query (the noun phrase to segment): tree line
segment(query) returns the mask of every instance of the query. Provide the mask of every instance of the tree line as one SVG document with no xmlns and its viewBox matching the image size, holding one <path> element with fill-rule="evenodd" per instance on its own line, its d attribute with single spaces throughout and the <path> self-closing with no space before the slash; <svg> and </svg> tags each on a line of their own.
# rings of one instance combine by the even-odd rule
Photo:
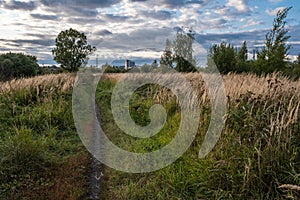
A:
<svg viewBox="0 0 300 200">
<path fill-rule="evenodd" d="M 297 60 L 297 61 L 292 62 L 288 59 L 289 51 L 291 47 L 288 42 L 291 36 L 288 36 L 288 30 L 286 27 L 286 18 L 292 6 L 278 11 L 273 23 L 273 28 L 266 34 L 264 46 L 261 50 L 256 49 L 252 60 L 248 58 L 249 53 L 246 40 L 243 42 L 240 47 L 236 47 L 230 43 L 222 42 L 219 44 L 215 44 L 211 46 L 208 52 L 208 55 L 215 63 L 207 63 L 208 67 L 204 68 L 199 67 L 196 69 L 209 72 L 215 64 L 221 74 L 226 74 L 230 72 L 240 73 L 247 72 L 255 73 L 259 75 L 276 72 L 281 72 L 286 75 L 296 79 L 300 77 L 300 53 Z M 181 72 L 195 72 L 195 59 L 192 55 L 193 51 L 192 46 L 194 40 L 194 36 L 191 30 L 187 32 L 178 31 L 176 38 L 173 42 L 169 40 L 166 41 L 166 47 L 161 58 L 161 65 L 174 68 Z"/>
<path fill-rule="evenodd" d="M 212 46 L 209 53 L 212 58 L 217 66 L 220 72 L 224 74 L 231 72 L 253 72 L 260 75 L 270 73 L 277 72 L 281 72 L 286 75 L 296 78 L 300 76 L 299 64 L 300 56 L 299 54 L 297 61 L 292 63 L 288 57 L 291 46 L 287 43 L 291 36 L 287 35 L 288 31 L 286 27 L 286 18 L 289 11 L 292 7 L 288 7 L 278 11 L 273 23 L 273 28 L 266 34 L 264 46 L 261 50 L 255 50 L 254 58 L 252 60 L 248 60 L 248 52 L 246 40 L 239 49 L 233 47 L 233 45 L 222 42 L 221 44 Z"/>
</svg>

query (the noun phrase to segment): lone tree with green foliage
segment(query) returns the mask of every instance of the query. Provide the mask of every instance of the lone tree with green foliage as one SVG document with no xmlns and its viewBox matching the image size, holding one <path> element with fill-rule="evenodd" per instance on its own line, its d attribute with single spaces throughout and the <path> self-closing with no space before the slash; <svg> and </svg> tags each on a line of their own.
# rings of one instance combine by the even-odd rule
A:
<svg viewBox="0 0 300 200">
<path fill-rule="evenodd" d="M 288 39 L 292 36 L 287 36 L 288 30 L 285 28 L 286 24 L 286 20 L 285 20 L 289 11 L 292 7 L 288 7 L 278 11 L 275 20 L 274 18 L 273 26 L 272 30 L 266 34 L 266 38 L 265 45 L 261 52 L 258 52 L 258 64 L 262 67 L 262 71 L 269 73 L 276 71 L 282 71 L 285 69 L 287 56 L 289 52 L 290 47 L 291 46 L 287 44 Z"/>
<path fill-rule="evenodd" d="M 56 42 L 56 46 L 57 47 L 52 50 L 52 54 L 54 55 L 54 60 L 59 63 L 60 63 L 62 68 L 66 70 L 71 72 L 75 72 L 78 71 L 79 67 L 81 67 L 85 64 L 87 63 L 89 55 L 96 51 L 96 47 L 92 47 L 91 45 L 87 44 L 87 38 L 85 34 L 78 31 L 74 29 L 70 28 L 71 29 L 60 32 L 55 41 Z"/>
</svg>

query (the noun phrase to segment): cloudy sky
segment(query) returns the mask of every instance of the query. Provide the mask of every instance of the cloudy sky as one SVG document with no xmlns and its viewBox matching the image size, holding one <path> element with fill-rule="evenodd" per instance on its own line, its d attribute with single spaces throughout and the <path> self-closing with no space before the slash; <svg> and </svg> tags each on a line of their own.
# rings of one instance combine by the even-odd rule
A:
<svg viewBox="0 0 300 200">
<path fill-rule="evenodd" d="M 290 55 L 297 55 L 300 51 L 300 6 L 298 0 L 120 0 L 24 0 L 20 1 L 12 0 L 0 0 L 0 53 L 11 51 L 37 55 L 40 64 L 50 64 L 54 63 L 51 51 L 55 44 L 54 40 L 60 31 L 73 28 L 86 34 L 90 44 L 97 47 L 97 52 L 90 58 L 94 61 L 97 56 L 101 62 L 111 62 L 115 59 L 124 59 L 129 58 L 133 59 L 144 58 L 155 59 L 159 58 L 164 48 L 166 39 L 174 36 L 178 27 L 192 27 L 197 34 L 197 45 L 202 47 L 198 50 L 204 52 L 213 44 L 225 41 L 238 46 L 246 39 L 249 50 L 263 46 L 265 35 L 272 27 L 273 20 L 278 10 L 285 7 L 293 6 L 288 16 L 288 28 L 292 37 L 290 41 L 291 46 Z"/>
</svg>

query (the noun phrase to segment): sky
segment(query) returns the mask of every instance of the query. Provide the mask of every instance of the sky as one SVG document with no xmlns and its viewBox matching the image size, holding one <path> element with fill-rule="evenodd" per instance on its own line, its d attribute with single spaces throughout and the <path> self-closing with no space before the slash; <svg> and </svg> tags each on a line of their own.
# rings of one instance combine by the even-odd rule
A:
<svg viewBox="0 0 300 200">
<path fill-rule="evenodd" d="M 246 40 L 249 52 L 264 45 L 265 35 L 272 27 L 274 17 L 279 9 L 292 6 L 287 18 L 287 26 L 290 37 L 289 43 L 292 47 L 290 51 L 290 56 L 296 56 L 300 51 L 300 3 L 295 0 L 120 0 L 24 0 L 20 1 L 12 0 L 0 0 L 0 53 L 13 52 L 19 52 L 37 56 L 39 64 L 55 64 L 51 51 L 55 46 L 55 39 L 61 31 L 71 28 L 75 29 L 86 34 L 89 43 L 97 48 L 96 52 L 90 56 L 90 62 L 95 61 L 98 57 L 99 63 L 112 62 L 119 59 L 146 60 L 159 59 L 165 47 L 166 38 L 172 39 L 180 27 L 191 28 L 196 32 L 196 44 L 194 50 L 195 54 L 205 54 L 212 44 L 218 44 L 224 41 L 238 47 Z"/>
</svg>

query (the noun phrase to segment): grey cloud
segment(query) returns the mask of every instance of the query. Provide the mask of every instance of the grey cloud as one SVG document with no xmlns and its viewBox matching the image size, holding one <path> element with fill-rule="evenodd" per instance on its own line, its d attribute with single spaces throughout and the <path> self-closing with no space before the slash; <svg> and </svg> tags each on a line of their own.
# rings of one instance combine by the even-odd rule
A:
<svg viewBox="0 0 300 200">
<path fill-rule="evenodd" d="M 57 20 L 59 17 L 55 15 L 49 15 L 35 14 L 31 14 L 31 18 L 32 17 L 36 19 L 47 20 Z"/>
<path fill-rule="evenodd" d="M 200 4 L 205 5 L 210 1 L 206 0 L 189 0 L 185 3 L 188 4 Z"/>
<path fill-rule="evenodd" d="M 92 34 L 102 36 L 112 35 L 113 33 L 105 29 L 104 29 L 97 31 Z"/>
<path fill-rule="evenodd" d="M 180 0 L 163 0 L 162 3 L 163 4 L 167 5 L 169 7 L 173 7 L 171 8 L 178 7 L 184 6 L 185 2 L 186 1 Z"/>
<path fill-rule="evenodd" d="M 30 36 L 28 37 L 34 37 L 42 40 L 52 38 L 54 38 L 58 35 L 54 34 L 48 34 L 34 33 L 27 33 L 23 35 L 26 37 Z"/>
<path fill-rule="evenodd" d="M 40 3 L 46 6 L 46 10 L 48 10 L 57 13 L 61 13 L 65 15 L 66 16 L 71 16 L 90 17 L 95 17 L 98 15 L 97 8 L 106 8 L 111 6 L 120 2 L 119 0 L 84 0 L 86 1 L 78 0 L 40 0 Z"/>
<path fill-rule="evenodd" d="M 83 6 L 88 6 L 90 8 L 102 8 L 109 7 L 120 2 L 119 0 L 84 0 L 86 1 L 80 0 L 73 0 L 72 3 L 73 1 L 76 5 Z"/>
<path fill-rule="evenodd" d="M 15 47 L 19 47 L 22 45 L 17 43 L 16 43 L 13 41 L 4 39 L 0 39 L 1 45 L 3 48 L 1 49 L 4 49 L 10 46 Z M 4 46 L 6 47 L 3 47 Z"/>
<path fill-rule="evenodd" d="M 104 24 L 104 20 L 95 18 L 87 17 L 83 18 L 85 17 L 70 17 L 72 18 L 68 18 L 67 21 L 68 23 L 81 24 L 79 25 L 91 24 L 95 24 L 99 25 L 100 24 Z"/>
<path fill-rule="evenodd" d="M 54 44 L 54 40 L 48 39 L 21 39 L 11 40 L 1 39 L 0 41 L 9 43 L 13 43 L 17 45 L 14 46 L 25 46 L 27 44 L 31 45 L 48 46 L 53 46 Z"/>
<path fill-rule="evenodd" d="M 10 2 L 5 1 L 1 1 L 0 4 L 4 6 L 5 9 L 14 10 L 23 10 L 30 11 L 34 10 L 37 6 L 35 2 L 34 1 L 26 2 L 17 1 L 13 0 L 14 1 L 8 1 Z"/>
<path fill-rule="evenodd" d="M 4 47 L 0 47 L 0 51 L 3 52 L 13 51 L 12 50 L 11 48 Z"/>
<path fill-rule="evenodd" d="M 69 14 L 73 14 L 77 16 L 93 17 L 95 17 L 99 14 L 98 13 L 96 10 L 90 9 L 81 8 L 81 7 L 80 7 L 73 6 L 69 7 L 65 10 L 70 12 L 67 13 Z"/>
<path fill-rule="evenodd" d="M 149 51 L 160 52 L 161 50 L 162 49 L 150 48 L 141 48 L 133 50 L 134 52 L 145 51 Z"/>
<path fill-rule="evenodd" d="M 173 14 L 175 14 L 174 12 L 163 10 L 159 11 L 142 11 L 141 14 L 146 17 L 149 18 L 157 19 L 159 20 L 163 20 L 170 19 L 171 18 Z"/>
<path fill-rule="evenodd" d="M 93 9 L 98 8 L 102 8 L 109 7 L 120 2 L 120 0 L 81 0 L 41 0 L 40 2 L 45 5 L 48 6 L 56 6 L 54 7 L 61 6 L 68 6 L 86 8 Z"/>
<path fill-rule="evenodd" d="M 111 22 L 123 22 L 127 20 L 128 19 L 130 18 L 126 16 L 125 16 L 110 14 L 107 14 L 103 15 L 104 19 L 107 20 Z"/>
<path fill-rule="evenodd" d="M 202 22 L 204 24 L 208 27 L 213 28 L 224 28 L 225 26 L 228 27 L 230 26 L 227 25 L 228 21 L 222 18 L 217 18 L 219 19 L 214 19 Z"/>
<path fill-rule="evenodd" d="M 146 29 L 137 29 L 132 31 L 128 34 L 120 33 L 114 33 L 108 40 L 101 38 L 91 41 L 94 45 L 95 44 L 103 49 L 107 49 L 119 51 L 127 51 L 129 52 L 138 49 L 147 49 L 152 48 L 159 49 L 163 50 L 164 48 L 165 40 L 169 37 L 172 30 L 170 29 L 160 29 L 148 28 Z"/>
<path fill-rule="evenodd" d="M 50 46 L 54 45 L 54 40 L 48 39 L 24 39 L 20 40 L 16 40 L 13 42 L 24 44 L 36 45 L 45 46 Z"/>
<path fill-rule="evenodd" d="M 233 33 L 223 33 L 215 34 L 217 33 L 211 34 L 196 34 L 196 41 L 200 43 L 201 44 L 207 44 L 211 45 L 213 43 L 221 43 L 222 41 L 226 41 L 234 45 L 240 45 L 240 43 L 244 41 L 253 42 L 260 40 L 264 40 L 265 32 L 266 34 L 265 30 L 259 30 L 257 31 Z"/>
<path fill-rule="evenodd" d="M 80 17 L 91 17 L 95 18 L 98 14 L 97 10 L 95 9 L 90 9 L 82 7 L 72 6 L 74 5 L 70 5 L 68 6 L 64 5 L 62 6 L 56 6 L 48 7 L 45 9 L 46 11 L 55 13 L 58 15 L 64 16 L 69 18 Z M 73 17 L 70 17 L 71 16 Z"/>
<path fill-rule="evenodd" d="M 186 6 L 184 5 L 191 4 L 196 4 L 205 5 L 209 2 L 206 0 L 164 0 L 161 2 L 160 3 L 164 4 L 168 7 L 172 8 Z"/>
<path fill-rule="evenodd" d="M 155 2 L 156 1 L 148 0 L 130 0 L 133 2 L 137 2 L 149 4 L 149 5 L 154 4 L 164 7 L 171 8 L 182 7 L 188 4 L 196 4 L 205 5 L 210 1 L 206 0 L 163 0 Z"/>
</svg>

